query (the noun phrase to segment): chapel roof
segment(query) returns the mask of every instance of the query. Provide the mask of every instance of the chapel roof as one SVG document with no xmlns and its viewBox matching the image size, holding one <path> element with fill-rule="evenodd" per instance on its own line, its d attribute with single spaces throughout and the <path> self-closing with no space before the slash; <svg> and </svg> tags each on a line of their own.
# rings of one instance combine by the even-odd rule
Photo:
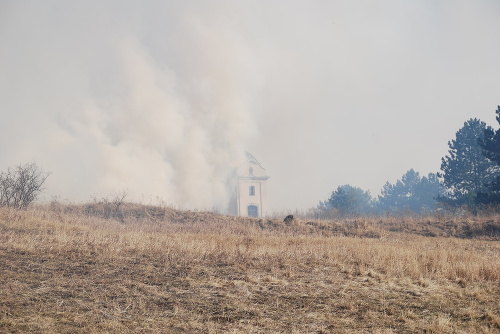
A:
<svg viewBox="0 0 500 334">
<path fill-rule="evenodd" d="M 246 155 L 247 161 L 251 163 L 256 164 L 260 166 L 260 164 L 256 158 L 250 153 L 246 151 L 245 153 Z"/>
<path fill-rule="evenodd" d="M 260 164 L 260 163 L 252 154 L 247 151 L 245 151 L 246 159 L 247 157 L 247 162 L 257 165 L 264 170 L 266 169 Z"/>
<path fill-rule="evenodd" d="M 253 175 L 252 171 L 250 172 L 250 176 L 248 176 L 247 172 L 249 171 L 247 170 L 241 172 L 245 175 L 240 175 L 240 179 L 246 179 L 246 178 L 254 180 L 266 180 L 270 177 L 266 175 L 265 176 L 265 172 L 261 173 L 258 174 L 260 175 Z M 249 152 L 245 152 L 246 158 L 246 163 L 250 163 L 250 164 L 259 166 L 262 171 L 266 171 L 264 170 L 266 169 L 261 166 L 259 161 L 250 153 Z M 254 170 L 251 166 L 250 169 L 250 170 Z"/>
</svg>

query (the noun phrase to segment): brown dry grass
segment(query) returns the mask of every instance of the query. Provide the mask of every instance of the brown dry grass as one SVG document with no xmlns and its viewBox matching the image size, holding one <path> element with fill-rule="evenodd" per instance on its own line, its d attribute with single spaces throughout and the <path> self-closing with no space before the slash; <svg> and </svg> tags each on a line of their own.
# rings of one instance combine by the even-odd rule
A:
<svg viewBox="0 0 500 334">
<path fill-rule="evenodd" d="M 0 210 L 0 333 L 361 333 L 496 333 L 500 331 L 500 244 L 497 232 L 500 225 L 498 217 L 481 218 L 411 219 L 359 219 L 348 221 L 296 221 L 286 224 L 278 220 L 265 221 L 224 216 L 201 212 L 188 212 L 130 204 L 125 206 L 118 220 L 100 218 L 99 207 L 54 204 L 23 212 Z M 434 230 L 434 238 L 424 231 Z"/>
</svg>

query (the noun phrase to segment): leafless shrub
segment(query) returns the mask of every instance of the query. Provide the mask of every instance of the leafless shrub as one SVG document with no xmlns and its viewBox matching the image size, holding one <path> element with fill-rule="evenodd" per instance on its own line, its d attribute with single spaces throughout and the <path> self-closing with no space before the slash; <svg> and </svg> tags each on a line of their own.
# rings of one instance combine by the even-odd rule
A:
<svg viewBox="0 0 500 334">
<path fill-rule="evenodd" d="M 34 202 L 43 189 L 43 185 L 50 173 L 42 171 L 35 163 L 28 163 L 19 165 L 14 168 L 10 168 L 5 172 L 0 172 L 0 206 L 18 209 L 25 209 Z"/>
<path fill-rule="evenodd" d="M 123 191 L 115 194 L 113 198 L 103 197 L 99 199 L 97 196 L 92 197 L 94 203 L 88 204 L 85 208 L 85 214 L 92 216 L 96 216 L 107 219 L 113 218 L 118 220 L 124 223 L 124 215 L 122 209 L 123 204 L 125 203 L 125 199 L 127 195 L 127 191 Z"/>
</svg>

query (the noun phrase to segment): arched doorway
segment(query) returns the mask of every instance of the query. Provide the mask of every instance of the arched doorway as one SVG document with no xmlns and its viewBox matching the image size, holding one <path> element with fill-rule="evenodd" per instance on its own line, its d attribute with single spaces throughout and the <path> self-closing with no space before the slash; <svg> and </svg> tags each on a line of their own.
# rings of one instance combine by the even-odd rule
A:
<svg viewBox="0 0 500 334">
<path fill-rule="evenodd" d="M 256 205 L 249 205 L 248 208 L 248 216 L 251 217 L 259 217 L 259 213 L 258 208 Z"/>
</svg>

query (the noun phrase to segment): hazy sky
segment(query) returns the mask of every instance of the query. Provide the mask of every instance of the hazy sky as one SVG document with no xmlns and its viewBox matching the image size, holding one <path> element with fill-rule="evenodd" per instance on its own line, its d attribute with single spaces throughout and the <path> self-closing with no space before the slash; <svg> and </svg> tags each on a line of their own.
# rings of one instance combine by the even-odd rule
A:
<svg viewBox="0 0 500 334">
<path fill-rule="evenodd" d="M 268 187 L 271 210 L 308 209 L 324 199 L 339 185 L 352 184 L 377 195 L 386 181 L 394 182 L 411 167 L 422 174 L 439 171 L 441 159 L 447 152 L 447 143 L 467 119 L 476 117 L 497 128 L 494 111 L 500 103 L 500 0 L 466 0 L 234 1 L 18 1 L 0 0 L 0 169 L 32 160 L 50 172 L 45 197 L 56 196 L 63 200 L 85 201 L 94 196 L 127 190 L 130 199 L 148 202 L 157 198 L 182 207 L 218 208 L 227 201 L 230 166 L 238 162 L 244 149 L 253 153 L 271 177 Z"/>
</svg>

